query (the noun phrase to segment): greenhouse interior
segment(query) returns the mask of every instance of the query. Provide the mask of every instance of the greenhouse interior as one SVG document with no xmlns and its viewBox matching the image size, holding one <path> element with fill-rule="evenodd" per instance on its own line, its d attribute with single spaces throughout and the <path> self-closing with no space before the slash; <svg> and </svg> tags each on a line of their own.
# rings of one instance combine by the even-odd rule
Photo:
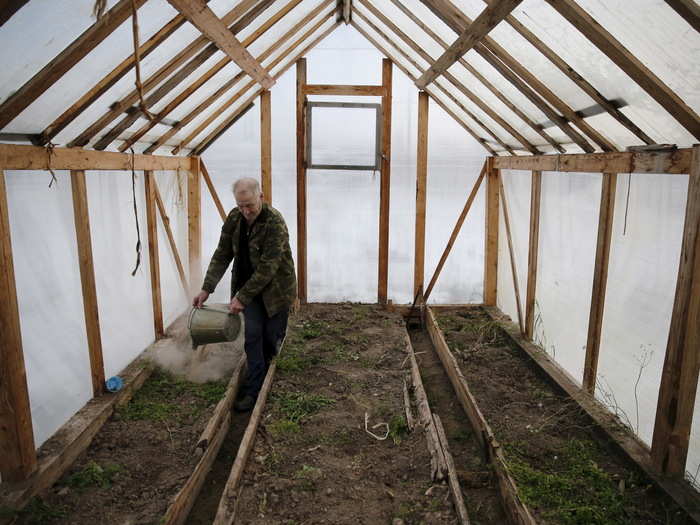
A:
<svg viewBox="0 0 700 525">
<path fill-rule="evenodd" d="M 0 523 L 230 524 L 373 523 L 654 524 L 700 523 L 700 409 L 695 408 L 700 351 L 700 3 L 687 0 L 4 0 L 0 10 L 0 243 Z"/>
</svg>

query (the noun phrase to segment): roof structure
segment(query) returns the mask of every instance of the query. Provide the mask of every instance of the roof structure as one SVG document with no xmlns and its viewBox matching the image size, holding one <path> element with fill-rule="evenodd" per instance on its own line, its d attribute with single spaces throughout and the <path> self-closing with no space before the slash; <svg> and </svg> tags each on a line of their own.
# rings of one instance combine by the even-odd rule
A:
<svg viewBox="0 0 700 525">
<path fill-rule="evenodd" d="M 239 1 L 129 0 L 112 1 L 97 20 L 90 12 L 92 4 L 77 0 L 48 4 L 18 0 L 6 2 L 0 20 L 6 72 L 0 90 L 0 140 L 50 144 L 149 153 L 165 148 L 173 153 L 201 153 L 252 106 L 255 98 L 341 23 L 351 24 L 492 154 L 528 154 L 621 151 L 630 146 L 670 143 L 686 147 L 700 138 L 700 92 L 700 7 L 692 0 L 643 0 L 631 8 L 624 2 L 557 0 L 534 1 L 426 0 L 405 2 L 398 0 L 243 0 Z M 26 29 L 30 27 L 46 28 L 40 35 Z"/>
</svg>

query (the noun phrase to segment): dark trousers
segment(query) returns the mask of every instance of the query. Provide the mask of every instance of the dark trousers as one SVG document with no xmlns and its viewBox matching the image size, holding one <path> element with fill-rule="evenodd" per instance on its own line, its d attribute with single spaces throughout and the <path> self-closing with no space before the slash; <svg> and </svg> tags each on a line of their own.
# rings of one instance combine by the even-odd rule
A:
<svg viewBox="0 0 700 525">
<path fill-rule="evenodd" d="M 284 337 L 286 332 L 288 317 L 288 308 L 270 317 L 268 316 L 261 296 L 257 296 L 244 308 L 245 330 L 245 342 L 244 346 L 247 359 L 247 370 L 246 381 L 242 388 L 242 394 L 257 398 L 261 388 L 271 360 L 275 356 Z"/>
</svg>

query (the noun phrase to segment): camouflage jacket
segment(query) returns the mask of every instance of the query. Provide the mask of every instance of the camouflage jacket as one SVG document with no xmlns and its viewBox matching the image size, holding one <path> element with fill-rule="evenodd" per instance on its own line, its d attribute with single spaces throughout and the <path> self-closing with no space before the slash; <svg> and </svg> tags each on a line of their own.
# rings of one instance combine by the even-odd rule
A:
<svg viewBox="0 0 700 525">
<path fill-rule="evenodd" d="M 245 220 L 238 208 L 234 208 L 229 214 L 223 225 L 219 242 L 209 265 L 202 288 L 207 292 L 212 293 L 233 259 L 231 286 L 231 296 L 236 296 L 243 305 L 249 304 L 253 298 L 261 294 L 268 314 L 272 316 L 291 305 L 296 296 L 296 280 L 287 227 L 281 214 L 265 202 L 261 211 L 248 234 L 249 251 L 253 274 L 240 289 L 236 288 L 238 267 L 237 262 L 237 254 L 239 250 L 240 221 Z"/>
</svg>

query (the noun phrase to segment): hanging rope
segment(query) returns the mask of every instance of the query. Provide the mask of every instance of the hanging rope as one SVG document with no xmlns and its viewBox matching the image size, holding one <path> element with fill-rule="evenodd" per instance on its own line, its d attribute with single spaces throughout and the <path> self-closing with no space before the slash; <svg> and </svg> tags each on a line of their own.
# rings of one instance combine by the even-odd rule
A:
<svg viewBox="0 0 700 525">
<path fill-rule="evenodd" d="M 135 267 L 131 274 L 134 277 L 140 265 L 141 257 L 141 245 L 140 232 L 136 200 L 135 187 L 135 181 L 136 177 L 135 168 L 135 154 L 133 148 L 130 148 L 131 158 L 132 186 L 133 207 L 134 211 L 137 235 L 136 252 L 136 262 Z"/>
<path fill-rule="evenodd" d="M 626 199 L 625 214 L 624 219 L 623 236 L 626 235 L 627 223 L 628 214 L 629 206 L 630 193 L 631 181 L 631 173 L 629 173 L 628 176 L 627 192 Z"/>
<path fill-rule="evenodd" d="M 93 9 L 93 15 L 96 19 L 98 21 L 101 19 L 105 12 L 107 5 L 107 0 L 96 0 Z"/>
<path fill-rule="evenodd" d="M 141 80 L 140 59 L 139 29 L 137 11 L 136 0 L 131 0 L 132 10 L 132 29 L 134 49 L 135 83 L 139 98 L 139 108 L 149 120 L 155 120 L 155 116 L 149 112 L 144 99 L 143 88 Z"/>
<path fill-rule="evenodd" d="M 51 188 L 54 182 L 58 184 L 57 178 L 51 166 L 51 162 L 54 151 L 55 144 L 49 141 L 45 148 L 47 152 L 48 157 L 47 166 L 51 174 L 51 179 L 48 185 L 49 188 Z"/>
</svg>

